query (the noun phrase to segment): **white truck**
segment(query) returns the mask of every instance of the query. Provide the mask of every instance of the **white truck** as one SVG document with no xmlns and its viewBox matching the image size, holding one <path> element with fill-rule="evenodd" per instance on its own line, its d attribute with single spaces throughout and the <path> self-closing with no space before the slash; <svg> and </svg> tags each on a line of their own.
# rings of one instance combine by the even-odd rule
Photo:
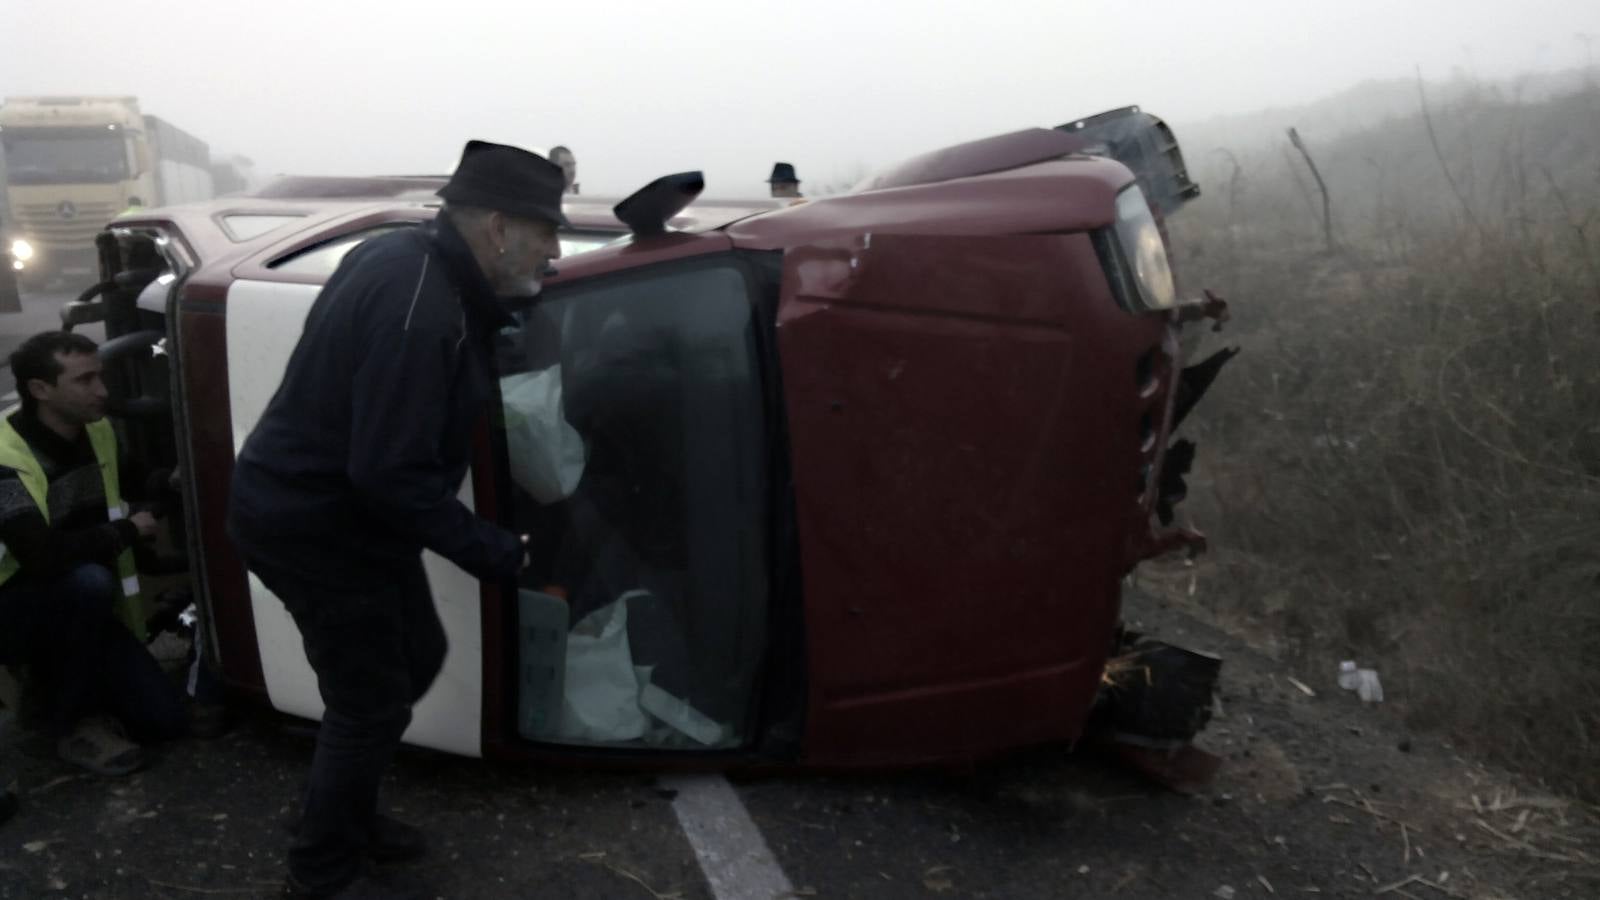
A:
<svg viewBox="0 0 1600 900">
<path fill-rule="evenodd" d="M 7 97 L 0 106 L 0 142 L 5 160 L 7 220 L 3 230 L 13 264 L 26 282 L 37 283 L 56 277 L 93 278 L 98 270 L 93 251 L 94 236 L 110 219 L 132 208 L 162 206 L 208 199 L 214 195 L 209 148 L 204 142 L 158 117 L 142 114 L 136 98 L 108 96 L 54 96 L 46 97 Z"/>
</svg>

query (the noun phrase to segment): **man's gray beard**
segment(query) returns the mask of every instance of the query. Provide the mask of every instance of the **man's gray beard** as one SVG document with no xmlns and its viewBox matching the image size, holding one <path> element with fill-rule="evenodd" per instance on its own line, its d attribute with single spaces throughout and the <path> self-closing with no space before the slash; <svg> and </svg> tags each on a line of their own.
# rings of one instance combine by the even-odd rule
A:
<svg viewBox="0 0 1600 900">
<path fill-rule="evenodd" d="M 523 298 L 537 296 L 542 290 L 542 276 L 520 277 L 507 276 L 503 273 L 497 273 L 494 283 L 496 295 L 501 298 Z"/>
<path fill-rule="evenodd" d="M 502 298 L 524 298 L 538 296 L 542 290 L 542 281 L 536 278 L 513 281 L 508 287 L 502 289 L 499 293 Z"/>
</svg>

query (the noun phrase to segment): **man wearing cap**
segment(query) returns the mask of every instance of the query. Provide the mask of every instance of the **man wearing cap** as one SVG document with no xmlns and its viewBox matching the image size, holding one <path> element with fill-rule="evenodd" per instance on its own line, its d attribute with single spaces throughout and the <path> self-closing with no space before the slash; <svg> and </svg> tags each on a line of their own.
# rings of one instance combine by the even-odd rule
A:
<svg viewBox="0 0 1600 900">
<path fill-rule="evenodd" d="M 770 196 L 774 198 L 801 198 L 800 183 L 793 165 L 787 162 L 776 162 L 768 179 L 770 187 Z"/>
<path fill-rule="evenodd" d="M 577 165 L 575 156 L 571 150 L 563 145 L 557 145 L 549 150 L 549 159 L 562 169 L 564 177 L 564 192 L 576 195 L 580 193 L 579 185 L 576 181 L 577 173 Z"/>
<path fill-rule="evenodd" d="M 562 170 L 548 160 L 515 147 L 471 141 L 441 195 L 446 204 L 433 224 L 374 237 L 347 254 L 314 303 L 278 390 L 239 454 L 232 482 L 228 530 L 247 565 L 282 602 L 298 625 L 325 707 L 290 859 L 286 897 L 396 896 L 362 874 L 364 856 L 383 862 L 414 858 L 425 850 L 421 831 L 377 813 L 378 786 L 420 699 L 441 669 L 447 646 L 420 557 L 427 548 L 481 579 L 513 578 L 525 564 L 525 539 L 477 516 L 456 498 L 468 466 L 473 431 L 494 396 L 491 337 L 513 321 L 502 300 L 535 295 L 551 261 L 560 257 Z"/>
</svg>

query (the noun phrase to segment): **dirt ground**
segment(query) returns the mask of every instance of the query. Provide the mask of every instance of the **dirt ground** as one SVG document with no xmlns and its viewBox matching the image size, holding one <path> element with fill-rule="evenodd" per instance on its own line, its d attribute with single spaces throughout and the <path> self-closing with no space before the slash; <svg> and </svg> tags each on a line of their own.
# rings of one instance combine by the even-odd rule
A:
<svg viewBox="0 0 1600 900">
<path fill-rule="evenodd" d="M 1405 733 L 1391 711 L 1336 689 L 1333 673 L 1292 672 L 1200 620 L 1183 602 L 1182 574 L 1152 581 L 1129 598 L 1129 621 L 1149 634 L 1225 656 L 1220 713 L 1199 742 L 1227 760 L 1211 790 L 1190 798 L 1153 786 L 1112 762 L 1046 747 L 958 771 L 833 775 L 729 776 L 799 897 L 1131 898 L 1203 897 L 1592 898 L 1600 895 L 1600 812 L 1463 759 L 1439 739 Z M 184 741 L 163 748 L 145 772 L 114 781 L 78 774 L 11 728 L 0 739 L 0 753 L 18 771 L 22 810 L 0 829 L 0 897 L 174 898 L 271 896 L 282 878 L 283 824 L 312 747 L 307 725 L 251 711 L 229 735 L 212 742 Z M 425 826 L 435 845 L 426 860 L 397 874 L 444 898 L 712 898 L 665 791 L 651 774 L 514 768 L 409 750 L 399 759 L 385 796 L 398 815 Z"/>
</svg>

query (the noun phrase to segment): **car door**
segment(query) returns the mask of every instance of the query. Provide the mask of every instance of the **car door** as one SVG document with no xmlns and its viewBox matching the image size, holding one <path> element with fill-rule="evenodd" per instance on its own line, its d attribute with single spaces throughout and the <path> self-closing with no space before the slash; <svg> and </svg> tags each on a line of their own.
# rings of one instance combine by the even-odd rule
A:
<svg viewBox="0 0 1600 900">
<path fill-rule="evenodd" d="M 234 456 L 239 452 L 275 392 L 315 297 L 346 253 L 364 241 L 399 228 L 417 227 L 426 215 L 416 208 L 400 208 L 362 215 L 297 238 L 292 246 L 275 249 L 238 267 L 226 295 L 226 331 L 228 394 Z M 405 742 L 465 755 L 481 754 L 482 662 L 482 625 L 479 581 L 432 553 L 424 553 L 424 565 L 450 647 L 434 687 L 416 704 Z M 283 712 L 320 720 L 323 705 L 296 626 L 282 605 L 253 574 L 248 576 L 248 598 L 265 689 L 272 705 Z M 470 508 L 475 501 L 469 475 L 459 495 Z"/>
</svg>

